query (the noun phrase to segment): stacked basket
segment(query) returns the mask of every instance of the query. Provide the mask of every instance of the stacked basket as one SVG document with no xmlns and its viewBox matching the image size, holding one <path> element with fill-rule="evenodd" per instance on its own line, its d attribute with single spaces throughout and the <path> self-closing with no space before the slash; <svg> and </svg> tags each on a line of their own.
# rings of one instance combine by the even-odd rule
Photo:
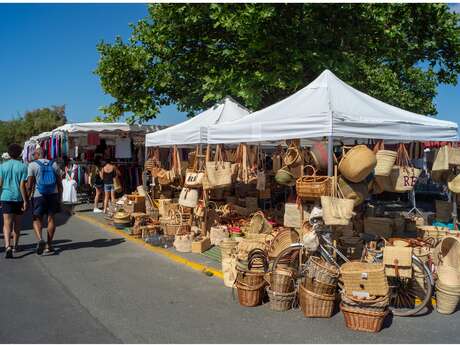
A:
<svg viewBox="0 0 460 345">
<path fill-rule="evenodd" d="M 437 273 L 438 279 L 436 283 L 436 308 L 439 313 L 446 314 L 451 314 L 455 312 L 460 301 L 460 270 L 459 266 L 460 262 L 460 240 L 456 237 L 445 237 L 439 245 L 440 255 L 439 253 L 440 261 Z"/>
<path fill-rule="evenodd" d="M 299 303 L 305 317 L 320 317 L 327 318 L 332 316 L 334 309 L 336 298 L 336 291 L 339 275 L 338 269 L 334 266 L 327 263 L 320 258 L 312 256 L 308 259 L 307 268 L 307 276 L 299 286 Z"/>
<path fill-rule="evenodd" d="M 370 332 L 380 332 L 385 318 L 388 313 L 389 299 L 389 291 L 388 284 L 383 265 L 360 262 L 349 262 L 342 265 L 340 270 L 344 288 L 342 295 L 342 301 L 340 308 L 343 314 L 347 328 L 354 330 Z"/>
<path fill-rule="evenodd" d="M 294 304 L 296 296 L 295 285 L 295 274 L 293 270 L 281 268 L 277 268 L 271 273 L 266 275 L 266 279 L 269 285 L 267 288 L 267 292 L 269 297 L 270 303 L 270 309 L 277 311 L 286 311 L 292 308 Z"/>
<path fill-rule="evenodd" d="M 257 248 L 248 253 L 247 269 L 241 265 L 236 265 L 237 273 L 235 284 L 237 290 L 239 303 L 243 306 L 252 307 L 262 304 L 264 296 L 266 282 L 264 278 L 265 274 L 268 269 L 268 260 L 263 250 Z"/>
</svg>

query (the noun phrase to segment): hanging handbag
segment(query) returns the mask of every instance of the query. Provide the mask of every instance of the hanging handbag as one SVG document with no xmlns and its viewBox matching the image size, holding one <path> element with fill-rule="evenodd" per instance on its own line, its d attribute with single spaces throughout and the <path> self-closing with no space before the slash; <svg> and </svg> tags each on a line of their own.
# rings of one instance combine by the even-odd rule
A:
<svg viewBox="0 0 460 345">
<path fill-rule="evenodd" d="M 303 161 L 302 156 L 300 150 L 296 144 L 292 143 L 291 143 L 287 150 L 285 155 L 284 158 L 284 165 L 289 167 L 292 168 L 299 166 Z"/>
<path fill-rule="evenodd" d="M 330 192 L 331 196 L 321 196 L 321 203 L 322 207 L 324 224 L 327 225 L 348 225 L 351 219 L 354 214 L 353 210 L 354 206 L 354 200 L 344 198 L 343 194 L 337 182 L 337 168 L 335 168 L 335 175 L 332 182 L 332 187 Z"/>
<path fill-rule="evenodd" d="M 448 146 L 448 161 L 449 165 L 458 166 L 460 165 L 460 148 L 458 147 L 454 147 Z"/>
<path fill-rule="evenodd" d="M 301 228 L 304 219 L 308 219 L 309 218 L 309 214 L 307 211 L 303 210 L 303 214 L 302 216 L 301 209 L 303 209 L 302 205 L 298 205 L 297 203 L 285 203 L 284 208 L 284 213 L 283 224 L 285 227 L 300 228 Z"/>
<path fill-rule="evenodd" d="M 349 147 L 343 146 L 342 150 L 343 150 L 342 158 L 338 166 L 340 173 L 348 180 L 352 182 L 358 183 L 362 181 L 371 174 L 375 167 L 377 163 L 375 153 L 371 150 L 365 145 L 358 145 L 351 148 Z"/>
<path fill-rule="evenodd" d="M 398 156 L 396 162 L 397 169 L 393 169 L 390 176 L 395 187 L 395 192 L 405 192 L 413 190 L 414 187 L 422 171 L 421 169 L 414 168 L 410 163 L 408 154 L 404 144 L 400 144 L 398 150 Z"/>
<path fill-rule="evenodd" d="M 185 187 L 181 189 L 181 191 L 179 199 L 179 204 L 183 206 L 193 208 L 197 206 L 198 198 L 198 190 Z"/>
<path fill-rule="evenodd" d="M 264 191 L 266 188 L 266 175 L 264 170 L 265 166 L 265 160 L 262 152 L 259 145 L 258 150 L 257 161 L 257 176 L 256 174 L 257 181 L 256 186 L 256 190 L 260 191 Z"/>
<path fill-rule="evenodd" d="M 377 163 L 374 170 L 374 174 L 377 176 L 389 176 L 394 165 L 397 157 L 397 152 L 388 150 L 385 151 L 383 139 L 376 144 L 374 148 L 374 152 L 376 156 Z"/>
<path fill-rule="evenodd" d="M 436 152 L 435 157 L 433 164 L 432 169 L 433 172 L 438 171 L 445 171 L 449 169 L 449 149 L 447 145 L 440 147 Z"/>
<path fill-rule="evenodd" d="M 281 169 L 283 165 L 284 155 L 283 150 L 281 146 L 279 146 L 275 149 L 277 150 L 272 154 L 271 158 L 272 160 L 272 171 L 276 173 L 279 169 Z"/>
<path fill-rule="evenodd" d="M 224 162 L 221 155 L 220 145 L 217 145 L 216 149 L 215 160 L 206 162 L 206 175 L 208 184 L 211 189 L 220 188 L 226 187 L 232 185 L 232 181 L 231 162 Z"/>
<path fill-rule="evenodd" d="M 460 174 L 456 174 L 452 172 L 451 172 L 448 178 L 448 187 L 451 192 L 456 193 L 460 193 Z"/>
<path fill-rule="evenodd" d="M 318 199 L 322 196 L 328 195 L 331 187 L 331 178 L 327 176 L 316 176 L 317 170 L 313 166 L 307 165 L 305 169 L 312 168 L 312 174 L 308 174 L 303 176 L 296 181 L 296 188 L 297 196 L 305 200 L 311 200 Z"/>
</svg>

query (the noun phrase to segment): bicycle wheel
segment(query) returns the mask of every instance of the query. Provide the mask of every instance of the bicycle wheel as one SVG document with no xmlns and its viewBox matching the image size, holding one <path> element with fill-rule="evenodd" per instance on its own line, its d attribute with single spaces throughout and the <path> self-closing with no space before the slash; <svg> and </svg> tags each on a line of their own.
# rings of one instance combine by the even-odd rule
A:
<svg viewBox="0 0 460 345">
<path fill-rule="evenodd" d="M 423 310 L 428 305 L 431 300 L 433 289 L 433 280 L 430 269 L 416 256 L 412 256 L 413 278 L 392 277 L 388 277 L 388 282 L 390 290 L 390 308 L 395 316 L 411 316 L 416 314 Z M 375 256 L 375 262 L 383 262 L 383 256 Z"/>
</svg>

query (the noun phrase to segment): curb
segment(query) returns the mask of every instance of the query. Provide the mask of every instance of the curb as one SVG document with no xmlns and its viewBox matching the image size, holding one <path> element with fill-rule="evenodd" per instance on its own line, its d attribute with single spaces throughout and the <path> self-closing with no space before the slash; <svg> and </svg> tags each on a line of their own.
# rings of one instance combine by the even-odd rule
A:
<svg viewBox="0 0 460 345">
<path fill-rule="evenodd" d="M 136 244 L 143 247 L 149 251 L 167 258 L 176 263 L 186 266 L 202 273 L 206 273 L 210 272 L 215 277 L 223 280 L 223 273 L 220 271 L 197 262 L 189 260 L 173 253 L 163 248 L 159 247 L 155 247 L 146 243 L 142 240 L 138 239 L 132 237 L 126 233 L 113 227 L 99 221 L 91 217 L 78 213 L 73 216 L 83 221 L 91 224 L 100 228 L 104 230 L 118 235 L 123 237 L 128 241 Z"/>
</svg>

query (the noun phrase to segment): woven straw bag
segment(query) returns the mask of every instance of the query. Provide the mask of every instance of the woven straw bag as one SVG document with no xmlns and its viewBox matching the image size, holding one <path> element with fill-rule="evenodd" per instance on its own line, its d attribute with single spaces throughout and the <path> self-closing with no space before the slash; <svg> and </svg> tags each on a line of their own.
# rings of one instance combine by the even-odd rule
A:
<svg viewBox="0 0 460 345">
<path fill-rule="evenodd" d="M 448 159 L 449 165 L 459 166 L 460 164 L 460 148 L 458 147 L 450 147 L 449 145 L 448 150 Z"/>
<path fill-rule="evenodd" d="M 294 144 L 291 144 L 288 148 L 284 157 L 284 165 L 293 168 L 300 165 L 303 161 L 303 160 L 300 149 Z"/>
<path fill-rule="evenodd" d="M 348 225 L 353 215 L 354 200 L 344 198 L 343 194 L 337 182 L 337 176 L 335 175 L 333 180 L 331 194 L 330 196 L 321 196 L 321 203 L 322 207 L 324 224 L 327 225 Z M 335 173 L 337 170 L 335 168 Z"/>
<path fill-rule="evenodd" d="M 338 179 L 338 184 L 345 198 L 354 200 L 354 206 L 358 206 L 364 202 L 368 196 L 369 192 L 367 184 L 364 182 L 359 183 L 355 183 L 348 181 L 344 178 L 341 175 Z"/>
<path fill-rule="evenodd" d="M 389 246 L 385 246 L 383 250 L 383 262 L 385 266 L 385 272 L 386 276 L 393 277 L 397 277 L 412 278 L 412 247 Z"/>
<path fill-rule="evenodd" d="M 296 181 L 296 191 L 298 196 L 303 199 L 309 199 L 311 200 L 318 199 L 322 196 L 328 195 L 331 185 L 331 178 L 327 176 L 316 176 L 317 171 L 312 165 L 306 165 L 305 169 L 311 168 L 313 172 L 311 175 L 307 175 L 303 176 Z"/>
<path fill-rule="evenodd" d="M 413 190 L 414 187 L 422 171 L 421 169 L 414 168 L 410 163 L 408 154 L 404 144 L 400 144 L 398 151 L 398 156 L 396 162 L 396 166 L 399 167 L 399 171 L 397 170 L 398 173 L 392 174 L 396 171 L 393 169 L 392 171 L 391 178 L 393 183 L 395 187 L 395 192 L 405 192 Z"/>
<path fill-rule="evenodd" d="M 451 173 L 448 178 L 448 187 L 450 191 L 456 193 L 460 193 L 460 174 L 454 175 L 456 174 Z"/>
<path fill-rule="evenodd" d="M 367 176 L 371 174 L 375 167 L 377 163 L 376 157 L 374 152 L 364 145 L 358 145 L 351 148 L 344 146 L 342 158 L 339 164 L 338 168 L 340 172 L 344 177 L 352 182 L 358 183 L 364 180 Z"/>
<path fill-rule="evenodd" d="M 386 296 L 389 291 L 388 282 L 385 273 L 385 269 L 383 264 L 376 264 L 361 262 L 356 262 L 352 261 L 343 264 L 340 269 L 341 277 L 347 293 L 352 294 L 359 292 L 367 293 L 371 296 Z"/>
<path fill-rule="evenodd" d="M 208 160 L 210 153 L 210 148 L 208 147 L 206 157 L 206 175 L 205 173 L 206 178 L 203 179 L 202 183 L 204 188 L 205 186 L 209 189 L 221 188 L 229 186 L 232 184 L 232 175 L 231 162 L 224 162 L 223 159 L 220 145 L 217 145 L 215 155 L 215 160 L 213 161 Z"/>
<path fill-rule="evenodd" d="M 374 170 L 374 174 L 377 176 L 389 176 L 391 172 L 392 168 L 395 163 L 397 156 L 397 152 L 384 149 L 383 141 L 379 141 L 374 148 L 374 152 L 376 153 L 376 157 L 377 163 Z"/>
</svg>

